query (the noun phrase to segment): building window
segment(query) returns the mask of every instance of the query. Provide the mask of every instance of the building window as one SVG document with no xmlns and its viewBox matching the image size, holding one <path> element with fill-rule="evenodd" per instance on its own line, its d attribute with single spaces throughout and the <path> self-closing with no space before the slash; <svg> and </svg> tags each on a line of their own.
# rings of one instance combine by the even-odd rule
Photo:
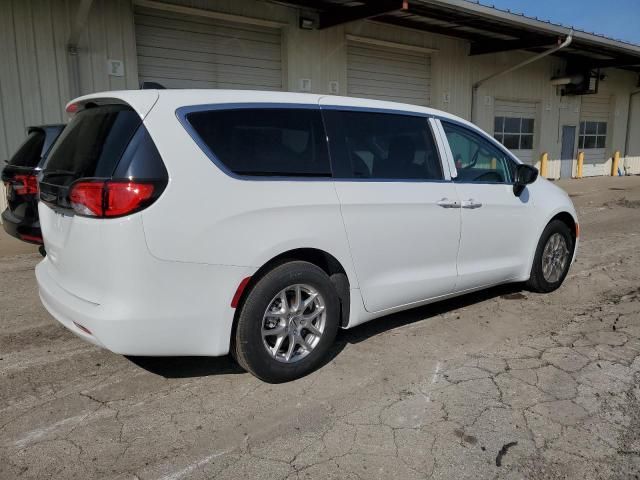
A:
<svg viewBox="0 0 640 480">
<path fill-rule="evenodd" d="M 504 117 L 500 116 L 495 118 L 494 125 L 494 137 L 506 147 L 511 150 L 533 150 L 534 118 Z"/>
<path fill-rule="evenodd" d="M 579 149 L 604 149 L 606 144 L 607 126 L 606 122 L 583 121 L 580 122 L 579 145 Z"/>
</svg>

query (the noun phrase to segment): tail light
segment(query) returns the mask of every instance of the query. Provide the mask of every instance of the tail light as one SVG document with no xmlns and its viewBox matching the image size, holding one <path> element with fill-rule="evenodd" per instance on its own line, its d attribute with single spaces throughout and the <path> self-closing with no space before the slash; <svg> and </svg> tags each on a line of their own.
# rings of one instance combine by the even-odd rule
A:
<svg viewBox="0 0 640 480">
<path fill-rule="evenodd" d="M 109 217 L 119 217 L 131 214 L 146 208 L 158 197 L 162 190 L 162 186 L 154 182 L 119 180 L 97 181 L 81 181 L 76 182 L 72 187 L 69 196 L 73 210 L 79 215 L 104 218 Z"/>
<path fill-rule="evenodd" d="M 43 241 L 42 236 L 27 234 L 22 234 L 18 233 L 20 239 L 24 241 L 41 245 L 43 244 Z"/>
<path fill-rule="evenodd" d="M 34 195 L 38 194 L 38 184 L 36 176 L 32 174 L 18 174 L 14 176 L 12 184 L 14 192 L 18 195 Z"/>
</svg>

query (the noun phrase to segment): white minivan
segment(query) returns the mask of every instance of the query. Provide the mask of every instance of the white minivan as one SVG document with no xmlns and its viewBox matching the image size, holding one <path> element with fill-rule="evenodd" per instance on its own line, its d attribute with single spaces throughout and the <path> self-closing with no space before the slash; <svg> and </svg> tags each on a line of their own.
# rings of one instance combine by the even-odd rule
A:
<svg viewBox="0 0 640 480">
<path fill-rule="evenodd" d="M 561 286 L 575 254 L 579 231 L 575 210 L 568 195 L 523 164 L 498 142 L 467 121 L 437 110 L 388 102 L 308 94 L 217 90 L 142 90 L 94 94 L 72 101 L 66 109 L 74 116 L 51 153 L 40 177 L 40 219 L 47 256 L 36 268 L 41 300 L 49 312 L 68 329 L 90 342 L 120 354 L 154 356 L 200 355 L 217 356 L 232 353 L 241 366 L 267 382 L 282 382 L 302 376 L 320 365 L 340 328 L 350 328 L 379 316 L 507 282 L 526 282 L 533 291 L 548 292 Z"/>
</svg>

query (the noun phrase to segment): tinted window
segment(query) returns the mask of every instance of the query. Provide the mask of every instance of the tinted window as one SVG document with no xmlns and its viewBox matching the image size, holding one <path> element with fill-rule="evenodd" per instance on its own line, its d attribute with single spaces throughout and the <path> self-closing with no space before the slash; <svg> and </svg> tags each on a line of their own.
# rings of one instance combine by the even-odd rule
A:
<svg viewBox="0 0 640 480">
<path fill-rule="evenodd" d="M 243 175 L 286 176 L 332 176 L 327 152 L 326 139 L 319 110 L 305 109 L 264 109 L 247 109 L 215 110 L 189 113 L 186 118 L 208 149 L 232 172 Z"/>
<path fill-rule="evenodd" d="M 516 165 L 507 155 L 479 135 L 465 128 L 445 122 L 442 122 L 454 159 L 458 175 L 455 180 L 461 182 L 512 183 Z"/>
<path fill-rule="evenodd" d="M 32 130 L 26 139 L 9 161 L 9 165 L 24 167 L 36 167 L 40 160 L 45 141 L 45 133 L 41 130 Z"/>
<path fill-rule="evenodd" d="M 442 167 L 427 119 L 423 117 L 395 114 L 329 110 L 324 113 L 328 127 L 333 156 L 335 160 L 334 175 L 341 178 L 406 179 L 438 180 L 443 178 Z"/>
<path fill-rule="evenodd" d="M 129 107 L 118 105 L 111 105 L 91 108 L 79 112 L 64 130 L 52 149 L 45 166 L 44 177 L 48 183 L 62 184 L 67 185 L 78 178 L 87 177 L 111 177 L 116 166 L 129 142 L 141 123 L 139 115 Z"/>
</svg>

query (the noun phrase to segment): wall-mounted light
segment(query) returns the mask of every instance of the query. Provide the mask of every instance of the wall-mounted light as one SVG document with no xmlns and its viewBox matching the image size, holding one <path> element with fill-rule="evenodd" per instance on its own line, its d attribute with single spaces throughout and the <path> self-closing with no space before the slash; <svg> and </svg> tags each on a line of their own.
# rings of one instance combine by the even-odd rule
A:
<svg viewBox="0 0 640 480">
<path fill-rule="evenodd" d="M 314 29 L 315 23 L 314 19 L 306 17 L 300 16 L 299 19 L 299 28 L 306 30 L 310 30 Z"/>
</svg>

